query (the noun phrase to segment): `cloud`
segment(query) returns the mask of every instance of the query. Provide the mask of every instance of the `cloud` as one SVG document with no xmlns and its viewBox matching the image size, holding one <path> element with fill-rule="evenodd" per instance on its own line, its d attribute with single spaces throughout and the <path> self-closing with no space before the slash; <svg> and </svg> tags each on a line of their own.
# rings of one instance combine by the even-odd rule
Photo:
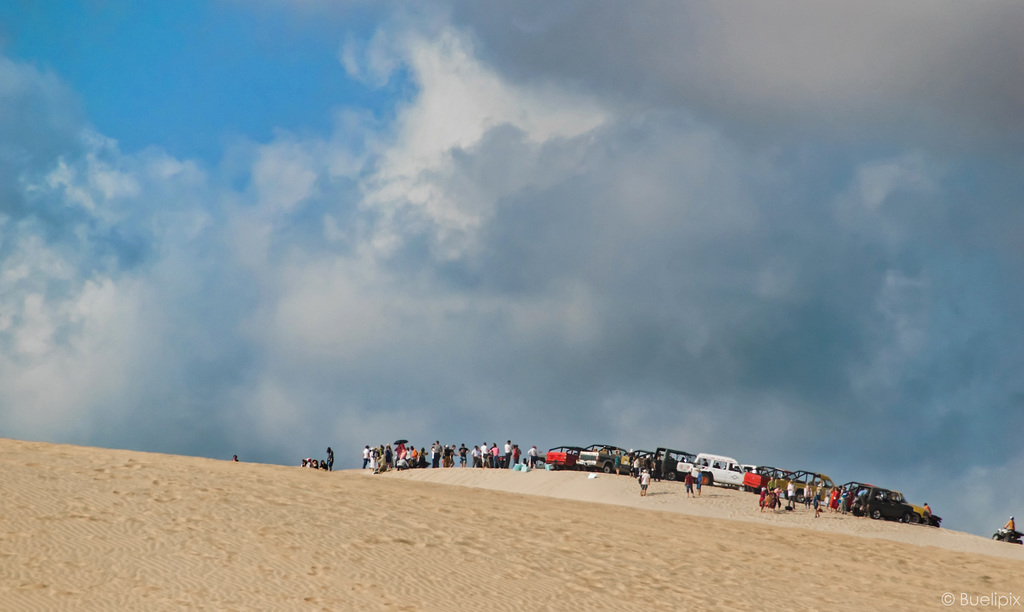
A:
<svg viewBox="0 0 1024 612">
<path fill-rule="evenodd" d="M 1016 74 L 1024 49 L 1012 25 L 1021 22 L 1021 7 L 997 2 L 963 3 L 870 2 L 851 7 L 801 1 L 777 7 L 756 2 L 657 4 L 638 11 L 623 5 L 570 2 L 555 6 L 541 2 L 506 5 L 452 2 L 453 21 L 474 33 L 483 57 L 517 81 L 544 79 L 567 83 L 642 107 L 682 106 L 739 134 L 778 140 L 818 136 L 856 141 L 871 137 L 884 142 L 894 137 L 949 145 L 993 141 L 1013 148 L 1024 125 L 1024 91 Z"/>
</svg>

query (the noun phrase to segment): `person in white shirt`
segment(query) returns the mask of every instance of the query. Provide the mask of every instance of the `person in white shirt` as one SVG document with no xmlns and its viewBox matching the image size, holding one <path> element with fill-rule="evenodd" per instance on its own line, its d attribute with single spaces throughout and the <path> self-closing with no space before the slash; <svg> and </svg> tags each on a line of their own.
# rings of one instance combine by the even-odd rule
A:
<svg viewBox="0 0 1024 612">
<path fill-rule="evenodd" d="M 366 469 L 368 464 L 370 460 L 370 449 L 368 445 L 363 449 L 362 455 L 363 461 L 362 469 Z"/>
<path fill-rule="evenodd" d="M 502 467 L 507 469 L 512 467 L 512 445 L 509 439 L 504 446 L 504 450 L 505 452 Z"/>
<path fill-rule="evenodd" d="M 534 467 L 537 459 L 538 453 L 537 448 L 534 444 L 527 452 L 529 466 L 532 468 Z"/>
<path fill-rule="evenodd" d="M 641 489 L 640 494 L 642 496 L 647 496 L 647 492 L 650 481 L 651 476 L 649 470 L 644 470 L 640 477 L 640 485 Z"/>
</svg>

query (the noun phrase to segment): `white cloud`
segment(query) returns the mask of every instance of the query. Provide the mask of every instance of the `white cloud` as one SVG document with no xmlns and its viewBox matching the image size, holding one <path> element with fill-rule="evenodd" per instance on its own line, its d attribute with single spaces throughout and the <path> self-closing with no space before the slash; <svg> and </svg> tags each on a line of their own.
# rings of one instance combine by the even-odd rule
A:
<svg viewBox="0 0 1024 612">
<path fill-rule="evenodd" d="M 395 226 L 398 210 L 411 206 L 435 227 L 442 250 L 437 255 L 443 258 L 459 257 L 472 247 L 472 233 L 491 212 L 494 200 L 478 192 L 469 198 L 453 199 L 445 186 L 445 178 L 450 176 L 452 150 L 472 148 L 493 127 L 508 125 L 520 130 L 531 142 L 540 143 L 557 138 L 570 138 L 595 129 L 607 119 L 607 112 L 591 99 L 572 95 L 552 87 L 515 86 L 505 82 L 475 58 L 465 38 L 455 31 L 447 30 L 431 40 L 414 34 L 402 39 L 399 47 L 420 90 L 411 104 L 401 110 L 394 126 L 394 145 L 383 153 L 376 172 L 365 180 L 363 206 L 383 214 L 387 222 L 373 244 L 385 253 L 400 245 L 403 228 Z"/>
<path fill-rule="evenodd" d="M 281 140 L 259 147 L 256 160 L 252 169 L 252 178 L 259 205 L 267 212 L 288 212 L 294 210 L 300 203 L 313 195 L 319 169 L 308 146 L 286 140 Z"/>
</svg>

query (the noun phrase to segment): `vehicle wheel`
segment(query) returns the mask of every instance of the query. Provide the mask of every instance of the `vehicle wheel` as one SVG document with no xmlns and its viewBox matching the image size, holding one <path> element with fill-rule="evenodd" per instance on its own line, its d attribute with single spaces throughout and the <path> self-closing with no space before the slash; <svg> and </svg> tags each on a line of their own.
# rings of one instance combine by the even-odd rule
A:
<svg viewBox="0 0 1024 612">
<path fill-rule="evenodd" d="M 870 514 L 871 518 L 877 520 L 882 518 L 882 514 L 880 510 L 878 509 L 874 509 Z"/>
<path fill-rule="evenodd" d="M 998 534 L 994 534 L 992 537 L 992 539 L 997 541 L 1001 539 L 1000 538 Z"/>
<path fill-rule="evenodd" d="M 702 473 L 703 483 L 704 485 L 711 486 L 714 484 L 714 478 L 713 474 L 709 473 Z"/>
<path fill-rule="evenodd" d="M 905 512 L 902 516 L 901 518 L 901 522 L 906 523 L 911 523 L 911 514 L 913 514 L 909 512 Z"/>
<path fill-rule="evenodd" d="M 914 513 L 910 513 L 910 522 L 914 524 L 917 524 L 921 522 L 921 517 L 915 511 Z"/>
<path fill-rule="evenodd" d="M 666 474 L 665 474 L 664 478 L 669 481 L 675 481 L 677 478 L 677 473 L 673 470 Z"/>
<path fill-rule="evenodd" d="M 606 474 L 611 474 L 613 470 L 613 466 L 610 464 L 605 464 L 603 467 L 603 472 Z"/>
<path fill-rule="evenodd" d="M 797 504 L 803 504 L 805 500 L 805 498 L 802 492 L 798 492 L 796 495 L 795 500 Z"/>
</svg>

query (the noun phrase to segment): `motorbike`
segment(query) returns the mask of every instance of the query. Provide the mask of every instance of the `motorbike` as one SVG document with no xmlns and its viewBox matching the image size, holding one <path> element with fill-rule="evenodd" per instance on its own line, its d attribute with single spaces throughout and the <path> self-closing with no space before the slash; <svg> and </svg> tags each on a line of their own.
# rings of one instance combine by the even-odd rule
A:
<svg viewBox="0 0 1024 612">
<path fill-rule="evenodd" d="M 1001 541 L 1018 544 L 1024 544 L 1021 539 L 1021 532 L 1000 528 L 992 537 L 993 540 Z"/>
</svg>

